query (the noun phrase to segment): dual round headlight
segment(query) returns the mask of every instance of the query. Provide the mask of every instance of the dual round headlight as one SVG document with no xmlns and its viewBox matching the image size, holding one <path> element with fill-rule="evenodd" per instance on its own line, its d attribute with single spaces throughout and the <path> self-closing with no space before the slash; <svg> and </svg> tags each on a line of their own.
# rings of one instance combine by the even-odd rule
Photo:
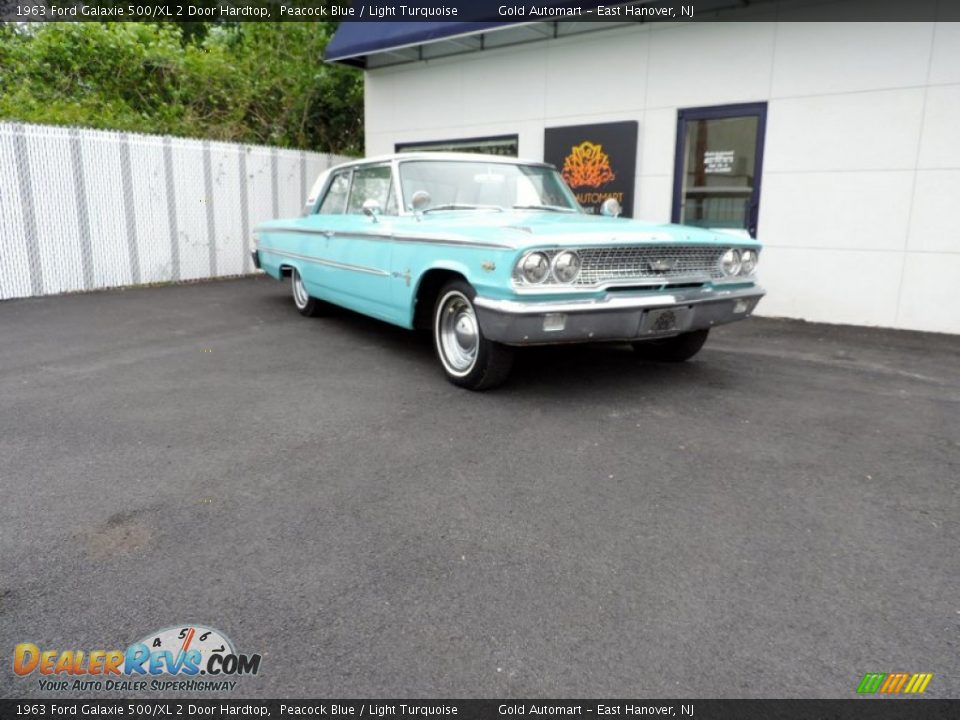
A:
<svg viewBox="0 0 960 720">
<path fill-rule="evenodd" d="M 756 269 L 758 262 L 758 251 L 750 249 L 741 250 L 741 264 L 740 275 L 751 275 Z"/>
<path fill-rule="evenodd" d="M 520 263 L 520 272 L 526 282 L 533 284 L 538 284 L 546 280 L 550 269 L 550 262 L 546 254 L 539 252 L 534 252 L 525 256 Z"/>
<path fill-rule="evenodd" d="M 574 281 L 579 274 L 581 267 L 581 259 L 577 253 L 570 251 L 564 251 L 557 254 L 553 261 L 553 274 L 557 281 L 563 283 L 569 283 Z"/>
<path fill-rule="evenodd" d="M 735 248 L 730 248 L 722 256 L 720 262 L 721 269 L 725 275 L 730 277 L 737 276 L 747 276 L 752 274 L 756 269 L 758 262 L 758 254 L 756 250 L 750 249 L 739 250 Z"/>
<path fill-rule="evenodd" d="M 530 284 L 540 284 L 547 280 L 552 269 L 553 276 L 556 281 L 562 283 L 571 283 L 578 277 L 581 267 L 581 259 L 577 253 L 572 251 L 561 251 L 554 256 L 552 262 L 546 253 L 540 252 L 531 252 L 520 261 L 519 270 L 524 281 Z"/>
<path fill-rule="evenodd" d="M 739 274 L 741 267 L 741 255 L 739 250 L 731 248 L 724 253 L 721 259 L 721 267 L 725 275 L 732 276 Z"/>
</svg>

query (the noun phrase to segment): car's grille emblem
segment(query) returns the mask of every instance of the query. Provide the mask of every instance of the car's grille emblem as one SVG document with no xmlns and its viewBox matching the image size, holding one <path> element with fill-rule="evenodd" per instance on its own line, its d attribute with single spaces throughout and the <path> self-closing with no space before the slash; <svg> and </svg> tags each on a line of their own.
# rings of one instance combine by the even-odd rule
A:
<svg viewBox="0 0 960 720">
<path fill-rule="evenodd" d="M 674 269 L 676 265 L 676 260 L 661 258 L 657 258 L 653 259 L 649 259 L 647 262 L 648 267 L 654 272 L 663 273 Z"/>
</svg>

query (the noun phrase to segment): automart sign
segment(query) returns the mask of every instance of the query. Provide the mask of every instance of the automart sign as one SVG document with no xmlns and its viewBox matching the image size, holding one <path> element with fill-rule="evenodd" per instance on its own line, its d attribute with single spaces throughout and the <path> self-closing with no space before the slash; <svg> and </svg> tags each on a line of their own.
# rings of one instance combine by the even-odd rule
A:
<svg viewBox="0 0 960 720">
<path fill-rule="evenodd" d="M 617 199 L 623 207 L 623 216 L 632 217 L 638 129 L 637 121 L 622 122 L 549 128 L 545 132 L 545 160 L 559 168 L 564 179 L 574 192 L 578 200 L 588 211 L 596 213 L 604 200 L 611 197 Z"/>
</svg>

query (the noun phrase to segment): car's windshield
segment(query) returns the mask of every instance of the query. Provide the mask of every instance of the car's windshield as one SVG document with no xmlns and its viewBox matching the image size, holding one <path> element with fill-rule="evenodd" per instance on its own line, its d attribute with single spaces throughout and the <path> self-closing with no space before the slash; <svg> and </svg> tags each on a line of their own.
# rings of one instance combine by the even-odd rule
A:
<svg viewBox="0 0 960 720">
<path fill-rule="evenodd" d="M 574 196 L 556 171 L 549 167 L 477 161 L 412 160 L 400 162 L 399 171 L 404 200 L 408 208 L 415 193 L 426 192 L 430 198 L 424 209 L 447 210 L 496 209 L 541 209 L 563 212 L 581 212 Z"/>
</svg>

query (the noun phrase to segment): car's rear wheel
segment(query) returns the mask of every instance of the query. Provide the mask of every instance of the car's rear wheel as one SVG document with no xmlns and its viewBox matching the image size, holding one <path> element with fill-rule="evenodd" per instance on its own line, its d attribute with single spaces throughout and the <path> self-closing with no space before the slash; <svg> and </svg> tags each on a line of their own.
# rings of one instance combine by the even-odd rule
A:
<svg viewBox="0 0 960 720">
<path fill-rule="evenodd" d="M 293 298 L 296 308 L 302 315 L 310 317 L 318 316 L 322 310 L 322 301 L 315 298 L 311 297 L 307 291 L 300 274 L 296 268 L 292 268 L 290 274 Z"/>
<path fill-rule="evenodd" d="M 703 329 L 663 339 L 642 341 L 632 343 L 632 347 L 642 359 L 658 362 L 682 362 L 688 360 L 699 352 L 708 337 L 709 329 Z"/>
<path fill-rule="evenodd" d="M 448 283 L 440 292 L 434 309 L 433 326 L 434 345 L 440 362 L 449 381 L 458 386 L 473 390 L 486 390 L 502 384 L 509 374 L 513 359 L 513 349 L 485 338 L 479 324 L 473 302 L 475 291 L 467 282 L 456 280 Z"/>
</svg>

